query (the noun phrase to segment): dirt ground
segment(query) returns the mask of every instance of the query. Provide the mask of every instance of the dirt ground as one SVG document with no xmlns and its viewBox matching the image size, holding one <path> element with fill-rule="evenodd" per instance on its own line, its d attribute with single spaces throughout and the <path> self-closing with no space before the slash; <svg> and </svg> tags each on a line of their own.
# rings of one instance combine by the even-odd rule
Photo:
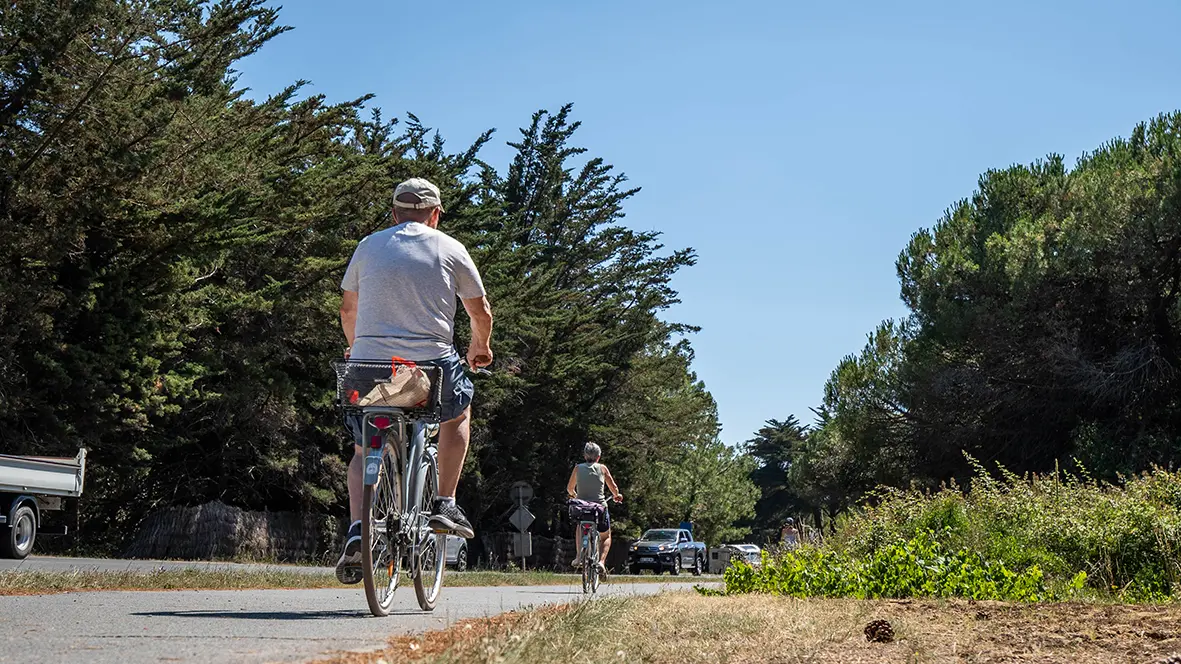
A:
<svg viewBox="0 0 1181 664">
<path fill-rule="evenodd" d="M 1113 662 L 1148 663 L 1169 655 L 1181 654 L 1181 608 L 1169 606 L 1088 605 L 1082 604 L 1020 605 L 997 603 L 947 602 L 877 602 L 873 613 L 894 623 L 899 637 L 892 653 L 879 659 L 868 655 L 880 644 L 858 643 L 859 656 L 844 661 L 899 661 L 996 663 L 1005 662 L 1057 662 L 1088 663 Z M 840 661 L 826 654 L 817 661 Z"/>
<path fill-rule="evenodd" d="M 774 664 L 803 662 L 816 663 L 940 662 L 973 663 L 1030 662 L 1085 664 L 1122 662 L 1148 664 L 1181 652 L 1181 606 L 1070 604 L 1033 605 L 962 601 L 916 601 L 799 600 L 761 596 L 702 597 L 692 593 L 674 593 L 653 597 L 589 602 L 464 622 L 444 631 L 393 639 L 385 653 L 343 655 L 329 661 L 335 664 L 478 662 L 509 664 L 516 662 L 641 662 L 659 664 L 733 662 Z M 888 620 L 896 636 L 891 643 L 868 643 L 863 629 L 872 620 Z"/>
</svg>

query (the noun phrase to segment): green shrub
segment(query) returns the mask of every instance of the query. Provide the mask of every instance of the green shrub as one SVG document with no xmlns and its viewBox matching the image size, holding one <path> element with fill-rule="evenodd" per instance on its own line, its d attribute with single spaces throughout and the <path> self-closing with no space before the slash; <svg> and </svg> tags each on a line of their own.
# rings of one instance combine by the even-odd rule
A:
<svg viewBox="0 0 1181 664">
<path fill-rule="evenodd" d="M 1001 469 L 995 478 L 977 464 L 977 475 L 966 490 L 952 484 L 934 493 L 882 488 L 861 509 L 843 518 L 821 549 L 807 549 L 767 558 L 761 569 L 737 565 L 726 576 L 728 592 L 764 592 L 800 596 L 902 597 L 908 596 L 994 598 L 1033 600 L 1073 596 L 1085 590 L 1128 601 L 1162 601 L 1181 596 L 1181 473 L 1157 469 L 1111 484 L 1063 473 L 1018 477 Z"/>
<path fill-rule="evenodd" d="M 999 480 L 977 465 L 977 475 L 966 492 L 954 486 L 930 494 L 894 490 L 878 493 L 873 504 L 846 519 L 828 546 L 852 556 L 867 556 L 888 544 L 912 538 L 938 523 L 947 525 L 939 539 L 951 548 L 964 548 L 1019 571 L 1037 565 L 1054 583 L 1069 584 L 1080 570 L 1086 572 L 1091 588 L 1133 601 L 1160 600 L 1181 594 L 1181 474 L 1158 469 L 1110 484 L 1062 473 L 1018 477 L 1001 469 Z"/>
<path fill-rule="evenodd" d="M 957 597 L 996 600 L 1039 601 L 1052 597 L 1041 571 L 1036 565 L 1017 573 L 998 561 L 991 561 L 965 549 L 950 550 L 931 530 L 911 539 L 881 547 L 870 556 L 855 556 L 829 549 L 803 548 L 774 556 L 766 555 L 758 568 L 740 561 L 728 568 L 724 576 L 727 594 L 755 592 L 802 597 L 902 598 L 907 597 Z"/>
</svg>

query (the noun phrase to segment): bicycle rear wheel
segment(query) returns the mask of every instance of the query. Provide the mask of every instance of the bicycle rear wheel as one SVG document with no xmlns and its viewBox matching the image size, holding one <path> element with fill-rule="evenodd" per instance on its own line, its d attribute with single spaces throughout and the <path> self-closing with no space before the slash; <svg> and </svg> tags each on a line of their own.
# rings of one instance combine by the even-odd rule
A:
<svg viewBox="0 0 1181 664">
<path fill-rule="evenodd" d="M 593 545 L 584 525 L 580 524 L 579 530 L 582 582 L 583 593 L 588 595 L 591 591 L 591 575 L 593 572 Z"/>
<path fill-rule="evenodd" d="M 419 498 L 418 528 L 416 533 L 417 543 L 412 552 L 412 571 L 415 589 L 420 608 L 429 612 L 434 609 L 441 590 L 445 566 L 445 557 L 446 535 L 433 533 L 428 524 L 434 500 L 438 494 L 438 471 L 437 460 L 433 450 L 428 450 L 424 455 L 414 492 Z"/>
<path fill-rule="evenodd" d="M 365 486 L 363 494 L 363 512 L 366 518 L 362 519 L 362 571 L 366 598 L 371 611 L 376 616 L 387 616 L 393 603 L 394 593 L 399 583 L 401 558 L 395 539 L 395 525 L 398 514 L 394 486 L 396 479 L 391 456 L 383 453 L 377 484 Z"/>
<path fill-rule="evenodd" d="M 591 566 L 592 570 L 591 585 L 591 593 L 596 593 L 601 581 L 601 574 L 599 566 L 599 562 L 601 542 L 600 536 L 597 531 L 592 533 L 591 537 L 592 541 L 592 561 Z"/>
</svg>

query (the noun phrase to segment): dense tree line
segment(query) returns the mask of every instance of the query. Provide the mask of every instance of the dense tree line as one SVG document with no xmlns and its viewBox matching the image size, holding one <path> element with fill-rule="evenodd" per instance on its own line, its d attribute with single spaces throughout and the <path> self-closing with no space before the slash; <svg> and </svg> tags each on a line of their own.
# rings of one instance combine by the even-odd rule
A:
<svg viewBox="0 0 1181 664">
<path fill-rule="evenodd" d="M 815 427 L 783 435 L 781 423 L 771 422 L 747 447 L 762 461 L 753 477 L 765 491 L 785 486 L 771 507 L 760 502 L 760 515 L 801 507 L 837 513 L 880 484 L 930 486 L 972 474 L 972 458 L 995 470 L 997 463 L 1017 473 L 1066 467 L 1109 480 L 1156 465 L 1175 467 L 1181 460 L 1181 114 L 1172 113 L 1137 126 L 1129 138 L 1113 140 L 1081 158 L 1071 170 L 1060 156 L 984 174 L 973 197 L 956 203 L 934 227 L 917 232 L 896 261 L 902 297 L 910 312 L 904 320 L 883 322 L 860 353 L 843 359 L 828 380 Z"/>
<path fill-rule="evenodd" d="M 233 65 L 282 31 L 277 12 L 259 0 L 23 0 L 0 9 L 0 450 L 7 453 L 71 454 L 81 445 L 92 451 L 80 542 L 91 548 L 117 550 L 147 513 L 165 506 L 219 500 L 249 509 L 343 511 L 345 437 L 334 414 L 332 360 L 344 347 L 336 315 L 341 273 L 358 239 L 389 224 L 391 187 L 408 176 L 426 176 L 443 187 L 448 210 L 441 227 L 467 244 L 482 271 L 497 315 L 495 375 L 478 383 L 472 450 L 459 497 L 479 529 L 500 529 L 512 481 L 532 481 L 543 527 L 556 526 L 567 474 L 586 440 L 598 441 L 629 499 L 620 516 L 624 531 L 691 519 L 711 541 L 743 534 L 733 522 L 750 514 L 756 496 L 749 459 L 720 443 L 714 399 L 690 370 L 689 328 L 661 318 L 677 297 L 670 278 L 695 261 L 691 249 L 667 251 L 656 233 L 634 231 L 623 223 L 623 205 L 636 192 L 614 168 L 576 146 L 570 107 L 536 113 L 520 133 L 511 164 L 501 171 L 478 156 L 492 133 L 457 151 L 413 116 L 388 120 L 364 98 L 333 104 L 298 83 L 268 99 L 250 99 L 237 84 Z"/>
</svg>

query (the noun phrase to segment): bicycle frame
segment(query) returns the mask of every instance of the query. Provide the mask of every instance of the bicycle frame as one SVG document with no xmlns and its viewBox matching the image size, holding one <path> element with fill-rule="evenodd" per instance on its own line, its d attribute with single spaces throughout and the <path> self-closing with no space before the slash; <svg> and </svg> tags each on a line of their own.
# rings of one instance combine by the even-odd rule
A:
<svg viewBox="0 0 1181 664">
<path fill-rule="evenodd" d="M 376 407 L 364 409 L 362 421 L 365 445 L 363 466 L 365 487 L 378 484 L 381 464 L 387 448 L 394 459 L 395 477 L 395 505 L 399 513 L 399 539 L 412 547 L 412 554 L 417 554 L 418 538 L 412 536 L 414 527 L 419 524 L 421 506 L 408 504 L 419 479 L 423 458 L 426 453 L 426 430 L 429 425 L 421 421 L 409 419 L 403 410 L 395 408 Z M 390 426 L 381 429 L 375 422 L 379 418 L 385 418 Z"/>
<path fill-rule="evenodd" d="M 599 563 L 599 553 L 601 541 L 597 526 L 597 521 L 579 519 L 577 533 L 580 551 L 583 589 L 584 593 L 596 593 L 600 580 Z"/>
<path fill-rule="evenodd" d="M 597 523 L 593 521 L 581 520 L 578 526 L 578 534 L 580 541 L 580 547 L 584 553 L 594 558 L 597 563 L 598 545 L 600 535 L 597 530 Z"/>
<path fill-rule="evenodd" d="M 393 358 L 389 365 L 383 361 L 338 361 L 332 363 L 337 379 L 337 399 L 344 425 L 359 436 L 360 449 L 356 457 L 361 464 L 363 511 L 367 513 L 361 529 L 362 549 L 362 579 L 371 612 L 378 616 L 387 616 L 403 568 L 413 580 L 420 607 L 427 611 L 433 610 L 442 585 L 445 553 L 445 537 L 432 531 L 428 519 L 438 488 L 438 453 L 428 442 L 442 415 L 442 371 L 437 367 L 420 367 L 431 379 L 429 398 L 411 407 L 388 405 L 390 398 L 383 391 L 380 398 L 371 398 L 375 385 L 391 382 L 399 366 L 415 369 L 415 364 Z"/>
</svg>

